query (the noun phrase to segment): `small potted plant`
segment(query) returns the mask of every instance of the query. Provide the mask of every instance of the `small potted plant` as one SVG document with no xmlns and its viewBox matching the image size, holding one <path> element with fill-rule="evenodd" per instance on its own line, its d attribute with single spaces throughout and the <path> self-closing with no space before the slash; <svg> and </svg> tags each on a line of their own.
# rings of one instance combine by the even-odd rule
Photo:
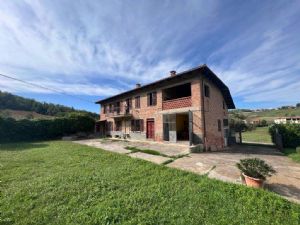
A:
<svg viewBox="0 0 300 225">
<path fill-rule="evenodd" d="M 244 159 L 240 160 L 240 162 L 236 164 L 237 167 L 241 172 L 245 180 L 246 185 L 252 187 L 259 188 L 263 187 L 264 182 L 266 178 L 271 176 L 276 173 L 272 166 L 268 165 L 265 161 L 257 158 L 246 158 L 248 159 Z"/>
</svg>

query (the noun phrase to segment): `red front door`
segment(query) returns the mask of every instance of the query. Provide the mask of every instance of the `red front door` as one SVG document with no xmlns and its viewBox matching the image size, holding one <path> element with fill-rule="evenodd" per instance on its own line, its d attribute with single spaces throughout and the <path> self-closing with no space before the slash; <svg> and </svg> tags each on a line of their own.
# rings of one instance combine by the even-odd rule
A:
<svg viewBox="0 0 300 225">
<path fill-rule="evenodd" d="M 154 139 L 154 119 L 147 119 L 147 132 L 146 134 L 148 139 Z"/>
</svg>

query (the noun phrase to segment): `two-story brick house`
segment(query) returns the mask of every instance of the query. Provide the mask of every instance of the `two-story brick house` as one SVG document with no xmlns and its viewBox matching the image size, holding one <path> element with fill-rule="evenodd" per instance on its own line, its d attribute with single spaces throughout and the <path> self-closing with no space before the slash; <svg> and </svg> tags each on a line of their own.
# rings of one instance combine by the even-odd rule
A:
<svg viewBox="0 0 300 225">
<path fill-rule="evenodd" d="M 173 70 L 168 77 L 146 85 L 137 84 L 136 88 L 114 96 L 95 102 L 101 105 L 100 119 L 97 124 L 101 135 L 108 136 L 145 140 L 176 142 L 184 141 L 194 146 L 199 145 L 212 150 L 221 149 L 227 145 L 228 129 L 228 109 L 234 109 L 235 106 L 228 87 L 205 65 L 177 74 Z"/>
</svg>

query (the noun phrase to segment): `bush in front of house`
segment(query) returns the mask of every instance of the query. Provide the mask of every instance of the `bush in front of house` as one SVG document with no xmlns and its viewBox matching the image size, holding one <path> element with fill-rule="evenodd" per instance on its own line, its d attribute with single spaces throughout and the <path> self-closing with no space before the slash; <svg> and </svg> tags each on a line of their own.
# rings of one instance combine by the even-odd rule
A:
<svg viewBox="0 0 300 225">
<path fill-rule="evenodd" d="M 17 120 L 10 118 L 0 118 L 0 142 L 30 141 L 35 140 L 42 140 L 53 139 L 61 137 L 67 135 L 74 134 L 78 132 L 92 132 L 94 129 L 95 120 L 88 115 L 82 114 L 72 114 L 62 118 L 57 118 L 49 120 Z"/>
<path fill-rule="evenodd" d="M 275 143 L 276 128 L 278 130 L 279 134 L 281 134 L 282 137 L 283 147 L 290 147 L 295 148 L 298 146 L 300 146 L 300 124 L 275 124 L 269 127 L 269 132 L 272 138 L 273 143 Z"/>
</svg>

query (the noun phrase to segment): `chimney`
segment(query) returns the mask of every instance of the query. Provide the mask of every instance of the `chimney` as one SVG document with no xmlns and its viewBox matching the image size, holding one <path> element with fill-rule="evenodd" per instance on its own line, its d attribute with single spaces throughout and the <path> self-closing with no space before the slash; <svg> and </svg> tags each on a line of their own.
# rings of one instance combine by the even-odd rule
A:
<svg viewBox="0 0 300 225">
<path fill-rule="evenodd" d="M 140 88 L 141 86 L 140 82 L 139 84 L 138 82 L 136 85 L 136 88 Z"/>
<path fill-rule="evenodd" d="M 176 71 L 175 70 L 171 70 L 173 71 L 170 71 L 170 76 L 172 77 L 176 75 Z"/>
</svg>

